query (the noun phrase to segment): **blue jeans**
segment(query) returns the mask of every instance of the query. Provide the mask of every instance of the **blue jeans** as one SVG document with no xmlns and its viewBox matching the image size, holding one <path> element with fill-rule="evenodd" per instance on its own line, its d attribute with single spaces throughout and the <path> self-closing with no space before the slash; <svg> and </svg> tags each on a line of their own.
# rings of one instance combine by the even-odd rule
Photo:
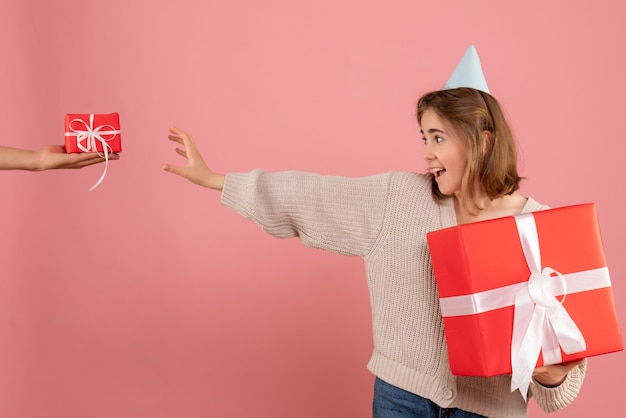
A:
<svg viewBox="0 0 626 418">
<path fill-rule="evenodd" d="M 373 418 L 484 418 L 486 417 L 454 408 L 442 408 L 430 400 L 396 387 L 376 377 L 374 389 L 373 412 Z"/>
</svg>

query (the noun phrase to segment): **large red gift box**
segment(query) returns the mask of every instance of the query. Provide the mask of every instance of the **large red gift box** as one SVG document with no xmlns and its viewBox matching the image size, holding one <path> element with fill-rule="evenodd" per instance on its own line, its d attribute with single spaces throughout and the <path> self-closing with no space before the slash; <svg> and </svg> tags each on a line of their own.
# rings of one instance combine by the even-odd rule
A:
<svg viewBox="0 0 626 418">
<path fill-rule="evenodd" d="M 121 152 L 121 138 L 119 118 L 119 113 L 112 113 L 108 114 L 65 114 L 65 148 L 67 153 L 97 152 L 103 154 L 117 153 Z"/>
<path fill-rule="evenodd" d="M 451 370 L 454 375 L 489 376 L 512 373 L 515 381 L 515 363 L 525 356 L 527 365 L 521 367 L 529 380 L 535 366 L 566 362 L 624 349 L 616 313 L 597 216 L 595 204 L 589 203 L 460 225 L 426 234 L 439 294 Z"/>
</svg>

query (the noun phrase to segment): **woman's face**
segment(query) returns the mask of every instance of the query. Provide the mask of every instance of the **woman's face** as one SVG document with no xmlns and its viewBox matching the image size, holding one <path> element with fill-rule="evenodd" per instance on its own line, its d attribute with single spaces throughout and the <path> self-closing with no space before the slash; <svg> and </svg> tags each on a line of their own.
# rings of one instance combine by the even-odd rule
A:
<svg viewBox="0 0 626 418">
<path fill-rule="evenodd" d="M 457 133 L 452 129 L 451 125 L 441 118 L 431 109 L 426 109 L 422 115 L 421 124 L 421 132 L 423 136 L 425 147 L 423 156 L 428 165 L 428 170 L 434 175 L 440 191 L 447 196 L 458 195 L 461 191 L 462 182 L 466 169 L 468 161 L 468 154 L 465 145 Z"/>
</svg>

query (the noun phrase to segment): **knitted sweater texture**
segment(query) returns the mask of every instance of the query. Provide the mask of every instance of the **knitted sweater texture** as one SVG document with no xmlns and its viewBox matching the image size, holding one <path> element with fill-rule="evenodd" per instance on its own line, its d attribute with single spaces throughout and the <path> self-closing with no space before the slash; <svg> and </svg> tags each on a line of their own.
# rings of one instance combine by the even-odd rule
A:
<svg viewBox="0 0 626 418">
<path fill-rule="evenodd" d="M 361 178 L 352 178 L 297 172 L 267 173 L 259 169 L 248 173 L 227 173 L 221 200 L 223 205 L 253 221 L 269 234 L 281 238 L 299 237 L 304 245 L 346 255 L 359 256 L 364 260 L 371 303 L 374 351 L 368 365 L 370 371 L 388 383 L 431 400 L 443 407 L 461 409 L 490 417 L 527 417 L 527 405 L 518 391 L 510 392 L 510 376 L 483 377 L 458 377 L 451 374 L 436 286 L 425 233 L 457 224 L 452 198 L 439 205 L 432 199 L 429 178 L 421 174 L 406 172 L 393 172 Z M 529 392 L 544 411 L 551 412 L 567 406 L 578 395 L 585 373 L 586 363 L 573 369 L 561 386 L 548 389 L 532 381 Z M 547 208 L 529 198 L 522 212 L 529 212 Z"/>
</svg>

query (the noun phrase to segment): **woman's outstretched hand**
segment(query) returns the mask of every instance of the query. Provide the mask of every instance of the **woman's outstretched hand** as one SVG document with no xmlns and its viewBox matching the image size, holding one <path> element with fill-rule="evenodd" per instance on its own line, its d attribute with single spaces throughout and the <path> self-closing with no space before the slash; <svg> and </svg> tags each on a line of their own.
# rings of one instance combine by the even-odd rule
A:
<svg viewBox="0 0 626 418">
<path fill-rule="evenodd" d="M 50 145 L 39 151 L 38 166 L 38 170 L 61 169 L 76 169 L 104 162 L 105 160 L 104 154 L 92 153 L 79 153 L 67 154 L 63 146 L 55 145 Z M 108 154 L 108 160 L 115 160 L 119 159 L 119 154 Z"/>
<path fill-rule="evenodd" d="M 170 127 L 169 132 L 168 139 L 181 145 L 183 148 L 177 147 L 176 152 L 187 160 L 187 164 L 183 167 L 170 164 L 163 164 L 163 170 L 183 177 L 195 184 L 205 187 L 218 190 L 222 190 L 225 176 L 211 171 L 204 161 L 194 141 L 192 136 L 188 133 L 175 127 Z"/>
<path fill-rule="evenodd" d="M 93 153 L 76 153 L 68 154 L 63 145 L 49 145 L 39 150 L 33 150 L 2 146 L 0 146 L 0 170 L 18 170 L 41 171 L 55 169 L 78 169 L 95 164 L 105 162 L 105 158 L 103 154 Z M 108 160 L 119 160 L 119 154 L 108 154 Z"/>
</svg>

